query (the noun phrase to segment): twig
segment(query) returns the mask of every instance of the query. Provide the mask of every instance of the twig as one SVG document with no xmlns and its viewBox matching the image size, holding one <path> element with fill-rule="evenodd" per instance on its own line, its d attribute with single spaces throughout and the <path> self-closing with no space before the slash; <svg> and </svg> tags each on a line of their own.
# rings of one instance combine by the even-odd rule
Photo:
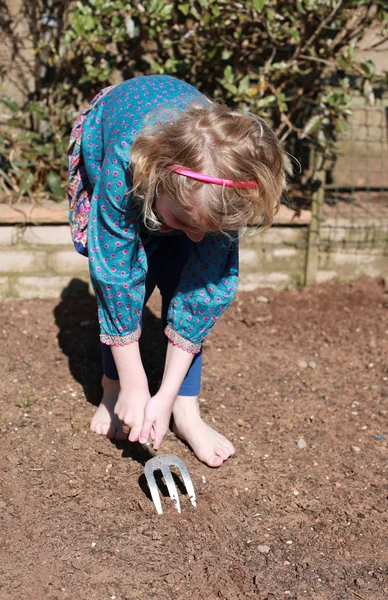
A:
<svg viewBox="0 0 388 600">
<path fill-rule="evenodd" d="M 356 592 L 352 591 L 352 595 L 353 594 L 362 600 L 368 600 L 363 596 L 362 596 Z"/>
<path fill-rule="evenodd" d="M 331 62 L 327 60 L 316 57 L 306 55 L 302 54 L 304 55 L 299 55 L 300 60 L 301 59 L 318 62 L 325 64 L 329 66 L 335 67 L 336 65 L 336 63 L 335 62 Z"/>
<path fill-rule="evenodd" d="M 343 0 L 339 0 L 329 15 L 322 22 L 315 31 L 305 43 L 300 51 L 301 52 L 302 52 L 310 46 L 318 36 L 322 30 L 334 17 L 343 2 Z"/>
</svg>

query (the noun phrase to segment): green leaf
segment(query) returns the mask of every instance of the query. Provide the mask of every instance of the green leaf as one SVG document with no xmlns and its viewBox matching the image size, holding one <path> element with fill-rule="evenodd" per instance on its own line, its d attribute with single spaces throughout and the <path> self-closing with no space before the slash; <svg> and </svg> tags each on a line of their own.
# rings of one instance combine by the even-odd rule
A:
<svg viewBox="0 0 388 600">
<path fill-rule="evenodd" d="M 194 6 L 191 6 L 190 11 L 193 17 L 199 21 L 201 21 L 201 16 L 198 11 Z"/>
<path fill-rule="evenodd" d="M 233 79 L 234 79 L 233 70 L 231 66 L 232 65 L 227 65 L 224 70 L 224 72 L 223 74 L 225 79 L 228 83 L 232 83 Z"/>
<path fill-rule="evenodd" d="M 258 13 L 261 13 L 263 9 L 266 4 L 266 0 L 253 0 L 253 4 L 255 9 Z"/>
<path fill-rule="evenodd" d="M 34 174 L 30 171 L 26 171 L 22 177 L 20 181 L 19 188 L 20 194 L 23 195 L 27 193 L 30 189 L 34 182 Z"/>
<path fill-rule="evenodd" d="M 74 15 L 72 20 L 71 22 L 71 26 L 77 35 L 78 36 L 82 38 L 84 36 L 85 30 L 84 30 L 82 17 L 78 14 L 77 14 L 75 15 Z"/>
<path fill-rule="evenodd" d="M 179 4 L 178 6 L 178 10 L 185 16 L 187 16 L 189 14 L 190 8 L 190 4 L 188 3 L 186 4 Z"/>
<path fill-rule="evenodd" d="M 64 191 L 62 187 L 62 180 L 58 174 L 54 171 L 50 171 L 47 177 L 47 185 L 52 194 L 54 201 L 60 201 L 64 199 Z"/>
<path fill-rule="evenodd" d="M 3 104 L 10 110 L 15 113 L 19 111 L 20 109 L 19 105 L 17 103 L 7 96 L 2 96 L 0 100 L 2 104 Z"/>
<path fill-rule="evenodd" d="M 277 99 L 276 96 L 271 94 L 271 95 L 266 96 L 263 98 L 256 101 L 256 104 L 258 108 L 266 108 L 271 105 L 276 103 Z"/>
<path fill-rule="evenodd" d="M 90 15 L 86 15 L 83 19 L 83 24 L 86 31 L 91 31 L 95 28 L 97 24 L 97 20 L 94 17 Z"/>
<path fill-rule="evenodd" d="M 291 36 L 295 41 L 297 43 L 299 43 L 301 38 L 300 37 L 300 33 L 297 29 L 293 28 L 289 30 L 289 32 Z"/>
<path fill-rule="evenodd" d="M 249 75 L 246 75 L 239 83 L 238 90 L 239 94 L 245 95 L 247 93 L 250 83 L 250 79 Z"/>
<path fill-rule="evenodd" d="M 303 138 L 319 130 L 323 123 L 323 118 L 319 115 L 314 115 L 306 123 L 301 137 Z"/>
<path fill-rule="evenodd" d="M 234 95 L 236 95 L 238 91 L 237 87 L 235 85 L 225 82 L 222 83 L 222 84 L 224 88 L 230 92 Z"/>
</svg>

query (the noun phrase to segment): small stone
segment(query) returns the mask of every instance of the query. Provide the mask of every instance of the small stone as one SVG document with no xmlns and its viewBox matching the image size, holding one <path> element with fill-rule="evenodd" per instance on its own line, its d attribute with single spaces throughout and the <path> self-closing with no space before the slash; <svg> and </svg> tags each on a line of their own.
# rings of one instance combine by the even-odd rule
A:
<svg viewBox="0 0 388 600">
<path fill-rule="evenodd" d="M 259 545 L 257 549 L 262 554 L 268 554 L 270 551 L 270 547 L 267 545 Z"/>
<path fill-rule="evenodd" d="M 354 452 L 357 453 L 361 452 L 361 448 L 357 446 L 353 446 L 351 447 Z"/>
<path fill-rule="evenodd" d="M 292 545 L 293 542 L 291 540 L 287 540 L 289 541 L 286 541 L 287 546 L 288 545 Z"/>
<path fill-rule="evenodd" d="M 267 303 L 269 303 L 269 299 L 266 297 L 262 295 L 258 296 L 256 297 L 258 298 L 256 298 L 258 302 Z"/>
<path fill-rule="evenodd" d="M 308 365 L 311 369 L 316 369 L 317 367 L 317 363 L 314 361 L 310 361 Z"/>
<path fill-rule="evenodd" d="M 289 566 L 291 563 L 289 561 L 285 560 L 283 563 L 284 566 Z"/>
<path fill-rule="evenodd" d="M 93 548 L 96 546 L 96 542 L 92 542 L 91 545 L 92 549 Z"/>
<path fill-rule="evenodd" d="M 303 449 L 307 448 L 307 444 L 305 440 L 302 438 L 300 438 L 297 443 L 298 447 L 298 448 Z"/>
<path fill-rule="evenodd" d="M 239 496 L 239 492 L 237 488 L 235 488 L 233 489 L 233 493 L 235 496 Z"/>
<path fill-rule="evenodd" d="M 4 500 L 0 500 L 0 509 L 3 509 L 7 507 L 5 506 L 7 506 L 5 501 Z"/>
<path fill-rule="evenodd" d="M 237 421 L 237 425 L 240 427 L 244 426 L 244 421 L 240 418 L 238 418 Z"/>
<path fill-rule="evenodd" d="M 298 363 L 298 365 L 299 367 L 304 369 L 308 367 L 308 366 L 307 362 L 303 360 L 299 360 Z"/>
<path fill-rule="evenodd" d="M 374 368 L 374 363 L 369 363 L 368 366 L 369 370 L 370 369 Z"/>
</svg>

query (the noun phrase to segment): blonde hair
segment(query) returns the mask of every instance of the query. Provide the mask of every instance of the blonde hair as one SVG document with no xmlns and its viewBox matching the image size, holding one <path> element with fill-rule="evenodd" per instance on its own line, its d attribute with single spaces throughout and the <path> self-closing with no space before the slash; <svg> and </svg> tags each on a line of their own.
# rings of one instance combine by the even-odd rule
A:
<svg viewBox="0 0 388 600">
<path fill-rule="evenodd" d="M 131 150 L 131 158 L 133 170 L 133 193 L 142 203 L 142 215 L 147 228 L 158 230 L 161 223 L 154 209 L 154 201 L 159 193 L 163 193 L 178 203 L 180 207 L 190 213 L 195 198 L 203 210 L 204 219 L 209 231 L 242 231 L 248 224 L 265 229 L 270 226 L 278 209 L 281 195 L 285 185 L 283 162 L 283 151 L 276 135 L 263 119 L 255 115 L 238 113 L 226 107 L 209 102 L 209 107 L 192 107 L 180 113 L 177 119 L 151 131 L 145 131 L 137 137 Z M 248 189 L 235 186 L 231 188 L 197 181 L 176 173 L 166 165 L 184 168 L 211 176 L 239 181 L 257 181 L 257 189 Z"/>
</svg>

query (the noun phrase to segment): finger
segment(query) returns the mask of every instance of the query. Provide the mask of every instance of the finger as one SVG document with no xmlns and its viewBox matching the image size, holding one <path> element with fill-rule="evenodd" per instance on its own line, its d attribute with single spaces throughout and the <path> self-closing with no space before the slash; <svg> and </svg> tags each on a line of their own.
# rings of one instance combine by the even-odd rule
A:
<svg viewBox="0 0 388 600">
<path fill-rule="evenodd" d="M 128 435 L 128 440 L 131 442 L 135 442 L 139 440 L 139 435 L 142 427 L 142 423 L 138 423 L 138 424 L 133 425 L 130 430 L 129 437 Z"/>
<path fill-rule="evenodd" d="M 162 444 L 167 430 L 164 428 L 155 431 L 155 436 L 153 444 L 154 449 L 157 450 L 159 449 Z"/>
<path fill-rule="evenodd" d="M 144 443 L 151 439 L 151 429 L 153 424 L 153 420 L 151 419 L 145 419 L 142 426 L 139 437 L 139 441 L 140 443 Z"/>
</svg>

